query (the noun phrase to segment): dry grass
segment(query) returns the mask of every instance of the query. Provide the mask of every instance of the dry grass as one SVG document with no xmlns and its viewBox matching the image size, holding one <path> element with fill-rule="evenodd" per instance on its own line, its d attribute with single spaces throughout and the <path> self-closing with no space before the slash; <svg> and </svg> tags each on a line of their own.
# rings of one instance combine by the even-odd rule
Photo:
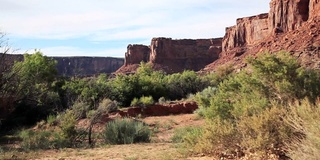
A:
<svg viewBox="0 0 320 160">
<path fill-rule="evenodd" d="M 152 125 L 153 124 L 158 124 L 159 132 L 155 133 L 153 139 L 154 139 L 153 143 L 134 144 L 126 145 L 117 145 L 103 146 L 95 148 L 85 149 L 69 149 L 51 150 L 39 151 L 25 152 L 21 152 L 14 150 L 3 152 L 0 151 L 0 159 L 28 159 L 51 160 L 76 160 L 80 159 L 87 160 L 97 160 L 101 159 L 120 160 L 176 160 L 184 159 L 195 160 L 212 160 L 212 157 L 201 156 L 197 156 L 189 157 L 184 151 L 176 147 L 174 143 L 170 143 L 173 133 L 174 129 L 187 126 L 198 126 L 204 124 L 204 119 L 197 119 L 197 116 L 194 114 L 184 114 L 184 115 L 153 117 L 149 117 L 142 119 L 145 123 Z"/>
</svg>

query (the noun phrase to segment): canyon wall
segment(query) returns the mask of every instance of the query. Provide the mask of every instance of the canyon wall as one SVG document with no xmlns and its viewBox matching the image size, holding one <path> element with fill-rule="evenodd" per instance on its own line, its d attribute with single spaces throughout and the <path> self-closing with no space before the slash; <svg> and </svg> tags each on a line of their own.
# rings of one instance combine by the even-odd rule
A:
<svg viewBox="0 0 320 160">
<path fill-rule="evenodd" d="M 223 44 L 222 42 L 223 50 L 223 51 L 227 51 L 233 48 L 245 45 L 249 45 L 253 44 L 258 41 L 263 39 L 269 35 L 268 24 L 268 14 L 266 13 L 255 16 L 237 19 L 237 22 L 235 26 L 229 27 L 226 28 L 226 33 L 223 39 Z"/>
<path fill-rule="evenodd" d="M 275 28 L 280 27 L 283 31 L 284 32 L 291 31 L 301 27 L 302 23 L 308 20 L 309 14 L 309 1 L 311 0 L 273 0 L 270 2 L 269 23 L 269 28 L 271 33 Z"/>
<path fill-rule="evenodd" d="M 296 56 L 303 66 L 320 69 L 320 4 L 320 0 L 271 0 L 270 5 L 270 10 L 268 15 L 264 14 L 255 16 L 238 19 L 236 25 L 226 29 L 226 33 L 222 45 L 223 51 L 220 55 L 220 58 L 207 66 L 202 71 L 210 72 L 219 66 L 228 63 L 236 69 L 238 69 L 246 66 L 246 63 L 242 60 L 247 56 L 254 55 L 263 52 L 276 52 L 284 50 Z"/>
<path fill-rule="evenodd" d="M 193 70 L 197 71 L 201 69 L 210 63 L 219 58 L 219 55 L 221 51 L 222 38 L 212 39 L 198 39 L 194 40 L 192 39 L 188 39 L 174 40 L 170 38 L 152 38 L 151 45 L 150 62 L 154 64 L 159 64 L 169 68 L 174 72 L 179 72 L 185 70 Z"/>
<path fill-rule="evenodd" d="M 312 19 L 318 16 L 320 16 L 320 0 L 310 0 L 309 9 L 309 19 Z"/>
<path fill-rule="evenodd" d="M 57 61 L 57 68 L 59 75 L 68 76 L 82 76 L 80 77 L 90 76 L 98 74 L 103 73 L 109 74 L 112 73 L 121 67 L 124 63 L 124 59 L 122 58 L 100 57 L 52 57 L 53 59 Z M 13 65 L 14 61 L 22 61 L 23 59 L 23 55 L 13 54 L 5 54 L 5 60 L 8 65 Z"/>
<path fill-rule="evenodd" d="M 222 38 L 210 39 L 182 39 L 176 40 L 169 38 L 152 38 L 150 46 L 140 45 L 130 45 L 127 47 L 127 51 L 125 55 L 125 63 L 116 73 L 130 73 L 135 71 L 138 67 L 141 62 L 150 62 L 156 70 L 162 70 L 168 73 L 180 72 L 186 70 L 192 70 L 197 71 L 201 69 L 213 61 L 219 58 L 219 55 L 222 50 Z"/>
<path fill-rule="evenodd" d="M 69 76 L 90 76 L 99 74 L 104 73 L 108 74 L 112 73 L 121 67 L 124 63 L 124 59 L 122 58 L 101 57 L 53 57 L 53 59 L 57 60 L 58 64 L 57 65 L 58 72 L 60 75 Z"/>
<path fill-rule="evenodd" d="M 234 48 L 244 46 L 248 46 L 259 43 L 266 38 L 271 36 L 277 33 L 284 33 L 295 30 L 302 26 L 302 24 L 308 20 L 309 16 L 313 16 L 314 13 L 318 13 L 319 9 L 318 0 L 304 0 L 272 0 L 270 3 L 270 9 L 269 13 L 261 14 L 260 15 L 242 18 L 237 19 L 236 25 L 231 27 L 227 27 L 225 35 L 222 42 L 223 51 L 222 56 L 226 55 L 226 52 Z"/>
</svg>

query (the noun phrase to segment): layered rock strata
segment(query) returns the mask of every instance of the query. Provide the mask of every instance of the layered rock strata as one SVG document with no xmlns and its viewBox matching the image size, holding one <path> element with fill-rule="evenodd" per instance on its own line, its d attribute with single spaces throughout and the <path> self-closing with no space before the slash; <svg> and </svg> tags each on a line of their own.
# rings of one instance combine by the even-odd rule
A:
<svg viewBox="0 0 320 160">
<path fill-rule="evenodd" d="M 152 38 L 150 46 L 136 45 L 128 45 L 127 50 L 125 58 L 125 64 L 116 72 L 121 73 L 127 73 L 134 72 L 138 67 L 140 62 L 149 62 L 153 65 L 155 69 L 162 70 L 168 73 L 180 72 L 184 70 L 192 70 L 197 71 L 201 69 L 213 61 L 219 58 L 219 55 L 222 50 L 222 38 L 210 39 L 182 39 L 176 40 L 169 38 Z"/>
<path fill-rule="evenodd" d="M 223 50 L 219 59 L 206 67 L 203 71 L 210 71 L 215 70 L 217 66 L 229 63 L 235 68 L 241 68 L 247 65 L 242 61 L 246 56 L 253 55 L 262 52 L 275 52 L 283 50 L 287 51 L 298 57 L 304 66 L 315 68 L 320 68 L 320 36 L 319 38 L 320 30 L 320 0 L 271 0 L 270 5 L 270 12 L 267 14 L 261 14 L 261 15 L 238 19 L 236 25 L 226 29 L 226 33 L 224 37 L 222 46 Z"/>
</svg>

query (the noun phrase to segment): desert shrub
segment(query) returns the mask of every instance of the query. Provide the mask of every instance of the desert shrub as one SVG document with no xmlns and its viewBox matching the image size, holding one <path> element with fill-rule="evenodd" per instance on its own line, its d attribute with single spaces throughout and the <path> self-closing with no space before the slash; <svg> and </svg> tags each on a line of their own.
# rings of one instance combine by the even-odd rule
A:
<svg viewBox="0 0 320 160">
<path fill-rule="evenodd" d="M 139 106 L 140 104 L 140 103 L 138 98 L 134 98 L 131 102 L 131 106 Z"/>
<path fill-rule="evenodd" d="M 70 143 L 63 137 L 62 137 L 60 132 L 59 131 L 47 130 L 40 131 L 28 130 L 23 130 L 19 132 L 19 137 L 20 137 L 22 141 L 21 143 L 21 147 L 26 150 L 35 150 L 42 149 L 40 150 L 51 149 L 56 149 L 70 147 Z"/>
<path fill-rule="evenodd" d="M 62 138 L 66 140 L 71 146 L 75 143 L 76 138 L 78 135 L 78 133 L 76 129 L 76 117 L 73 111 L 71 110 L 67 110 L 66 112 L 61 115 L 60 114 L 59 121 L 59 126 L 61 130 L 61 134 Z"/>
<path fill-rule="evenodd" d="M 196 93 L 193 99 L 196 101 L 199 107 L 200 108 L 196 110 L 196 112 L 199 116 L 203 117 L 204 115 L 207 111 L 206 111 L 210 106 L 210 102 L 212 98 L 216 92 L 217 89 L 214 87 L 208 86 L 210 87 L 205 88 L 203 91 Z"/>
<path fill-rule="evenodd" d="M 285 120 L 290 109 L 289 104 L 296 100 L 308 99 L 313 104 L 319 95 L 319 72 L 303 68 L 295 58 L 284 52 L 280 52 L 276 54 L 260 54 L 255 58 L 248 58 L 248 68 L 230 76 L 222 81 L 218 86 L 216 91 L 212 95 L 204 96 L 199 93 L 198 101 L 201 106 L 208 106 L 204 112 L 207 123 L 201 138 L 198 138 L 199 142 L 194 145 L 194 151 L 209 153 L 213 152 L 224 153 L 228 151 L 235 153 L 237 150 L 248 151 L 261 151 L 265 153 L 268 151 L 278 150 L 276 154 L 285 154 L 280 150 L 284 150 L 284 144 L 288 143 L 294 139 L 300 133 L 291 126 L 286 123 Z"/>
<path fill-rule="evenodd" d="M 285 106 L 296 99 L 300 99 L 307 98 L 314 101 L 315 97 L 320 95 L 318 91 L 320 87 L 318 82 L 320 74 L 315 71 L 308 70 L 300 66 L 296 59 L 287 53 L 280 52 L 276 54 L 261 54 L 256 58 L 248 58 L 248 69 L 240 72 L 239 74 L 233 75 L 220 83 L 216 92 L 215 96 L 210 99 L 210 106 L 207 113 L 205 114 L 207 118 L 211 119 L 217 117 L 224 119 L 236 119 L 242 116 L 259 114 L 267 108 L 270 108 L 274 104 L 282 104 Z"/>
<path fill-rule="evenodd" d="M 143 107 L 154 104 L 154 101 L 152 96 L 146 96 L 148 97 L 143 96 L 142 97 L 138 99 L 139 98 L 134 98 L 131 103 L 131 106 L 138 106 Z"/>
<path fill-rule="evenodd" d="M 151 131 L 149 130 L 148 126 L 146 126 L 141 122 L 136 121 L 129 119 L 117 119 L 115 120 L 107 123 L 105 127 L 105 129 L 103 133 L 104 135 L 105 143 L 110 144 L 129 144 L 143 142 L 149 142 L 150 140 Z"/>
<path fill-rule="evenodd" d="M 51 114 L 48 116 L 46 121 L 49 126 L 52 126 L 56 124 L 57 122 L 56 116 Z"/>
<path fill-rule="evenodd" d="M 50 142 L 51 132 L 47 131 L 40 131 L 36 132 L 31 130 L 23 130 L 19 133 L 19 137 L 22 139 L 21 147 L 26 150 L 43 149 L 49 149 L 50 147 Z"/>
<path fill-rule="evenodd" d="M 313 159 L 315 160 L 320 158 L 320 128 L 319 124 L 320 118 L 320 111 L 319 100 L 315 105 L 307 100 L 303 100 L 302 102 L 299 102 L 294 105 L 291 105 L 291 113 L 287 120 L 288 124 L 292 126 L 296 131 L 296 132 L 301 133 L 299 137 L 298 135 L 292 142 L 287 144 L 287 146 L 289 149 L 289 156 L 293 159 Z"/>
<path fill-rule="evenodd" d="M 259 115 L 247 116 L 243 117 L 239 120 L 236 128 L 241 138 L 241 147 L 244 148 L 256 151 L 265 151 L 269 149 L 270 151 L 274 151 L 284 147 L 286 144 L 291 142 L 295 135 L 294 128 L 287 124 L 285 121 L 287 110 L 283 109 L 283 107 L 272 107 L 271 109 L 267 109 Z"/>
<path fill-rule="evenodd" d="M 160 97 L 158 101 L 159 104 L 166 104 L 167 102 L 166 98 L 164 97 Z"/>
<path fill-rule="evenodd" d="M 215 119 L 210 121 L 209 121 L 207 125 L 205 126 L 203 131 L 201 135 L 196 139 L 195 138 L 196 142 L 188 141 L 186 141 L 186 146 L 192 148 L 192 151 L 198 153 L 214 154 L 232 150 L 233 150 L 239 147 L 236 145 L 240 143 L 240 138 L 238 133 L 234 124 L 228 121 L 219 119 Z"/>
<path fill-rule="evenodd" d="M 224 80 L 228 78 L 232 73 L 234 70 L 234 69 L 231 64 L 226 64 L 219 67 L 212 73 L 207 74 L 201 77 L 202 80 L 205 84 L 205 86 L 216 86 Z"/>
<path fill-rule="evenodd" d="M 114 111 L 118 109 L 117 106 L 118 108 L 118 103 L 115 101 L 113 101 L 107 98 L 104 98 L 99 104 L 97 110 L 107 112 Z"/>
<path fill-rule="evenodd" d="M 139 99 L 140 103 L 144 106 L 146 106 L 154 104 L 154 101 L 152 97 L 153 96 L 149 96 L 147 97 L 144 96 Z"/>
<path fill-rule="evenodd" d="M 79 119 L 86 118 L 87 116 L 87 114 L 90 109 L 90 105 L 87 104 L 87 103 L 80 101 L 76 101 L 72 106 L 71 108 L 73 112 L 75 117 L 77 118 L 75 119 Z"/>
<path fill-rule="evenodd" d="M 203 128 L 201 127 L 194 127 L 188 126 L 190 127 L 179 128 L 174 130 L 174 134 L 172 138 L 170 139 L 175 143 L 187 143 L 193 145 L 197 142 L 197 138 L 199 138 L 202 134 Z"/>
</svg>

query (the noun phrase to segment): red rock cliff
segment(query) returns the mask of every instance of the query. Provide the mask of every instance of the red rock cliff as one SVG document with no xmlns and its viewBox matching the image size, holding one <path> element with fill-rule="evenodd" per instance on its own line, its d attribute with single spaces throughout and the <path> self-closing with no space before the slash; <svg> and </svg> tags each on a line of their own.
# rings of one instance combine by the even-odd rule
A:
<svg viewBox="0 0 320 160">
<path fill-rule="evenodd" d="M 127 50 L 127 52 L 125 54 L 125 62 L 124 66 L 127 66 L 133 64 L 138 64 L 143 61 L 143 62 L 147 62 L 149 61 L 150 53 L 150 48 L 148 46 L 142 45 L 128 45 Z"/>
<path fill-rule="evenodd" d="M 302 63 L 302 65 L 313 68 L 320 68 L 320 0 L 272 0 L 270 3 L 270 11 L 267 19 L 260 18 L 260 19 L 255 16 L 246 18 L 237 19 L 237 25 L 226 29 L 226 34 L 223 40 L 223 51 L 219 59 L 207 66 L 203 71 L 208 71 L 215 70 L 219 65 L 223 65 L 226 63 L 230 63 L 235 68 L 240 68 L 247 65 L 242 60 L 247 56 L 256 54 L 260 52 L 275 52 L 285 50 L 296 56 Z M 265 29 L 254 29 L 263 26 L 269 31 L 267 33 Z"/>
<path fill-rule="evenodd" d="M 223 44 L 222 42 L 223 50 L 223 51 L 227 51 L 233 48 L 245 45 L 251 45 L 257 42 L 258 41 L 263 39 L 269 35 L 268 24 L 268 14 L 261 14 L 259 15 L 250 17 L 242 18 L 237 19 L 237 24 L 234 26 L 226 28 L 226 33 L 223 39 Z"/>
<path fill-rule="evenodd" d="M 157 65 L 161 65 L 164 69 L 169 68 L 171 69 L 167 72 L 179 72 L 185 70 L 193 70 L 197 71 L 201 69 L 206 65 L 219 58 L 219 55 L 221 51 L 221 38 L 215 39 L 201 39 L 193 40 L 191 39 L 173 40 L 170 38 L 153 38 L 151 44 L 151 49 L 150 62 Z"/>
<path fill-rule="evenodd" d="M 135 71 L 141 61 L 149 62 L 153 65 L 155 69 L 163 70 L 169 73 L 180 72 L 184 70 L 193 70 L 197 71 L 201 69 L 218 58 L 221 51 L 222 42 L 222 38 L 210 39 L 186 39 L 174 40 L 170 38 L 153 38 L 150 47 L 145 46 L 141 45 L 129 45 L 128 50 L 126 54 L 125 63 L 116 73 L 129 73 Z"/>
<path fill-rule="evenodd" d="M 309 9 L 309 19 L 312 19 L 318 16 L 320 16 L 320 0 L 310 0 Z"/>
<path fill-rule="evenodd" d="M 309 1 L 311 0 L 273 0 L 270 3 L 269 22 L 269 26 L 270 32 L 271 32 L 279 25 L 283 31 L 284 32 L 291 31 L 301 27 L 302 23 L 308 20 L 309 14 Z"/>
</svg>

